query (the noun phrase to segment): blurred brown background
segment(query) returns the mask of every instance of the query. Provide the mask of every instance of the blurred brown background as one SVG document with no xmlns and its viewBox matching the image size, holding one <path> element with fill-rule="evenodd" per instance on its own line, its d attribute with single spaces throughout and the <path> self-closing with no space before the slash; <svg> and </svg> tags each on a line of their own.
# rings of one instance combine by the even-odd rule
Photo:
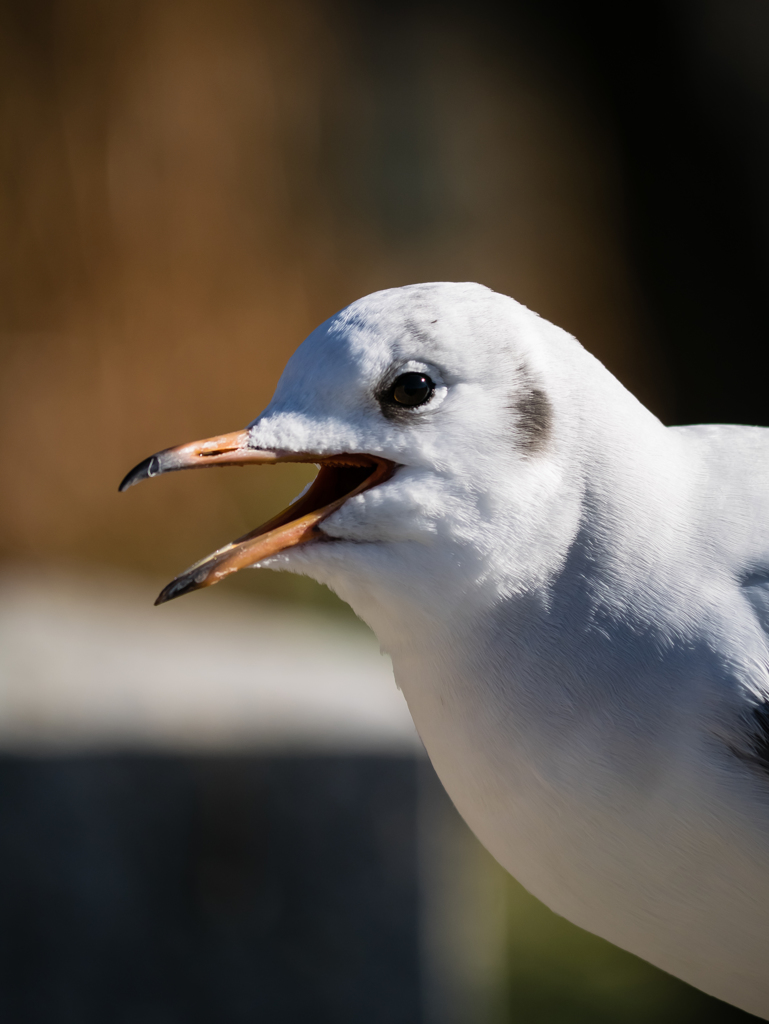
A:
<svg viewBox="0 0 769 1024">
<path fill-rule="evenodd" d="M 501 47 L 493 19 L 468 20 L 463 9 L 361 7 L 297 0 L 277 4 L 229 0 L 31 0 L 0 5 L 1 159 L 0 176 L 0 342 L 2 346 L 2 552 L 6 557 L 111 563 L 168 574 L 245 530 L 292 497 L 304 480 L 302 468 L 172 478 L 118 498 L 115 485 L 132 463 L 169 444 L 242 427 L 266 405 L 287 357 L 316 324 L 363 293 L 418 280 L 477 280 L 508 293 L 573 332 L 656 411 L 665 414 L 672 404 L 665 366 L 629 263 L 616 143 L 573 68 L 559 66 L 528 33 L 510 33 Z M 310 587 L 268 578 L 261 587 Z"/>
</svg>

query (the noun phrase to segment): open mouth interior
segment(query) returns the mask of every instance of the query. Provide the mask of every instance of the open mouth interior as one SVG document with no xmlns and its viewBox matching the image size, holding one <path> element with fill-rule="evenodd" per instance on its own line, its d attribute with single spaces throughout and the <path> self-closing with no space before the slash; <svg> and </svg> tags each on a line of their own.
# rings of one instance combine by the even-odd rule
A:
<svg viewBox="0 0 769 1024">
<path fill-rule="evenodd" d="M 234 543 L 261 536 L 310 514 L 322 511 L 333 505 L 335 510 L 350 497 L 382 481 L 377 471 L 386 461 L 367 457 L 350 455 L 333 457 L 319 462 L 319 473 L 302 495 L 276 516 L 247 534 L 237 539 Z M 375 474 L 379 477 L 376 481 L 372 480 Z"/>
<path fill-rule="evenodd" d="M 396 468 L 394 462 L 374 456 L 345 454 L 317 459 L 319 473 L 306 491 L 275 517 L 200 561 L 172 581 L 159 595 L 156 604 L 160 604 L 186 593 L 214 584 L 231 573 L 263 561 L 286 549 L 316 541 L 333 541 L 319 530 L 320 523 L 353 497 L 389 478 Z"/>
</svg>

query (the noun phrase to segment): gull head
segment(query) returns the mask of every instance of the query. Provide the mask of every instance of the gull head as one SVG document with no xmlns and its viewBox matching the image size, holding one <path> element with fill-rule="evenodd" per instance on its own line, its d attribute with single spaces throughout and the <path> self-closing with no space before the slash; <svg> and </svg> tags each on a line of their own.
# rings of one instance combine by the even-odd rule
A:
<svg viewBox="0 0 769 1024">
<path fill-rule="evenodd" d="M 319 473 L 308 489 L 278 516 L 190 567 L 163 590 L 157 603 L 212 584 L 244 567 L 257 565 L 307 574 L 333 587 L 355 607 L 376 592 L 415 609 L 438 593 L 443 601 L 463 602 L 468 593 L 493 596 L 527 590 L 556 567 L 579 519 L 579 472 L 575 471 L 577 422 L 585 401 L 573 400 L 573 361 L 594 362 L 573 338 L 508 297 L 472 283 L 435 283 L 390 289 L 356 301 L 314 330 L 290 359 L 269 405 L 246 429 L 161 451 L 136 466 L 121 484 L 121 491 L 142 479 L 185 468 L 296 461 L 318 464 Z"/>
</svg>

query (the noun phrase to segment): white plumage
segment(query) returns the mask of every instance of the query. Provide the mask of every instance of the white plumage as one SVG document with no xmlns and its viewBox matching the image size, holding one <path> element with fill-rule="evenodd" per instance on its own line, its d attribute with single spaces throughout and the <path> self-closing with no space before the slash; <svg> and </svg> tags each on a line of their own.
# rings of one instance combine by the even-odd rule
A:
<svg viewBox="0 0 769 1024">
<path fill-rule="evenodd" d="M 317 515 L 308 533 L 281 546 L 285 524 L 260 538 L 279 538 L 240 559 L 309 575 L 331 587 L 371 626 L 387 652 L 433 764 L 461 814 L 499 862 L 554 911 L 716 996 L 769 1019 L 769 470 L 769 431 L 738 426 L 665 427 L 570 336 L 514 301 L 476 284 L 439 283 L 383 291 L 354 303 L 313 332 L 289 362 L 270 405 L 249 427 L 239 461 L 312 460 L 333 468 L 342 455 L 372 456 L 369 465 L 389 466 L 379 483 L 364 483 Z M 208 564 L 229 565 L 237 545 L 199 564 L 168 597 L 204 584 Z M 432 384 L 427 400 L 408 406 L 393 396 L 398 379 Z M 161 452 L 126 481 L 193 464 Z M 238 461 L 222 444 L 222 461 Z"/>
</svg>

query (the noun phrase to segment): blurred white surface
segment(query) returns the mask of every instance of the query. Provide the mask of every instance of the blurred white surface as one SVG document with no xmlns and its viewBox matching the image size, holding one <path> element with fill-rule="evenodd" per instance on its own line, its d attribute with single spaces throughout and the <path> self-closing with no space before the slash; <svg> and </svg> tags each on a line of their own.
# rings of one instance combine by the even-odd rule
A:
<svg viewBox="0 0 769 1024">
<path fill-rule="evenodd" d="M 154 609 L 155 583 L 121 576 L 85 575 L 6 568 L 0 575 L 0 746 L 7 750 L 95 749 L 120 747 L 200 750 L 234 749 L 278 752 L 411 753 L 423 750 L 402 696 L 395 686 L 389 659 L 381 655 L 373 635 L 322 614 L 210 591 Z"/>
</svg>

